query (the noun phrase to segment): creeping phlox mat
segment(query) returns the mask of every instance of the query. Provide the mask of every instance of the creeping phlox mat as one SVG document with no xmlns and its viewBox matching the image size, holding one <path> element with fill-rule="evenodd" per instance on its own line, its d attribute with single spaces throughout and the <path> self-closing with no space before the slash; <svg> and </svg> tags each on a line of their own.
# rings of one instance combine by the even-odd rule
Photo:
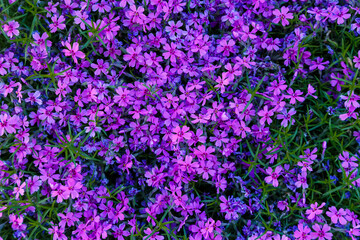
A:
<svg viewBox="0 0 360 240">
<path fill-rule="evenodd" d="M 359 115 L 360 85 L 360 2 L 355 0 L 62 0 L 45 1 L 34 0 L 0 0 L 0 239 L 49 240 L 81 239 L 154 240 L 300 240 L 360 239 L 360 178 L 359 169 L 360 119 Z"/>
</svg>

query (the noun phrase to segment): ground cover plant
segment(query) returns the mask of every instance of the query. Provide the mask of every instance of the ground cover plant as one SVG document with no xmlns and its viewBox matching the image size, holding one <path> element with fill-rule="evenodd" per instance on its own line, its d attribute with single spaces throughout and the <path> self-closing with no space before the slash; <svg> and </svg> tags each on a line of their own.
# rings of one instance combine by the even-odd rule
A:
<svg viewBox="0 0 360 240">
<path fill-rule="evenodd" d="M 360 20 L 360 5 L 358 1 L 316 0 L 68 0 L 55 1 L 20 0 L 0 0 L 0 239 L 141 239 L 172 240 L 269 239 L 273 240 L 342 239 L 360 239 L 360 182 L 359 169 L 360 122 L 359 118 Z"/>
</svg>

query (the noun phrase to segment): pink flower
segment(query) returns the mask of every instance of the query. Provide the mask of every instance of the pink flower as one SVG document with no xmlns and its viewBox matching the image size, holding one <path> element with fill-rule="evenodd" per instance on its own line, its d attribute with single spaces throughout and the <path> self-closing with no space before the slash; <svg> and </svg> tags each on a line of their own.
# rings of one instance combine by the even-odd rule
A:
<svg viewBox="0 0 360 240">
<path fill-rule="evenodd" d="M 174 21 L 170 21 L 168 22 L 169 26 L 166 26 L 165 29 L 166 32 L 170 32 L 169 33 L 170 38 L 176 35 L 175 34 L 175 33 L 179 35 L 181 35 L 183 31 L 179 28 L 184 24 L 180 21 L 178 21 L 175 25 Z"/>
<path fill-rule="evenodd" d="M 222 77 L 218 76 L 218 79 L 217 77 L 216 81 L 218 84 L 214 86 L 214 87 L 219 89 L 220 87 L 220 92 L 223 93 L 225 92 L 225 86 L 229 85 L 230 81 L 230 79 L 226 77 L 226 73 L 223 72 L 222 75 Z"/>
<path fill-rule="evenodd" d="M 184 138 L 188 140 L 191 138 L 192 134 L 192 131 L 188 132 L 190 128 L 186 126 L 184 126 L 182 127 L 178 126 L 174 128 L 173 133 L 170 137 L 171 139 L 174 143 L 178 143 L 182 142 Z"/>
<path fill-rule="evenodd" d="M 68 193 L 69 193 L 72 199 L 78 198 L 79 196 L 79 194 L 83 185 L 79 182 L 76 182 L 73 178 L 69 178 L 67 182 Z"/>
<path fill-rule="evenodd" d="M 356 112 L 355 111 L 356 108 L 352 106 L 350 106 L 347 113 L 339 115 L 340 120 L 345 121 L 347 118 L 351 117 L 355 119 L 357 119 L 358 113 Z"/>
<path fill-rule="evenodd" d="M 37 104 L 42 105 L 42 101 L 43 100 L 39 99 L 40 95 L 41 95 L 39 91 L 37 91 L 34 93 L 29 92 L 28 95 L 29 97 L 25 99 L 25 102 L 30 102 L 31 106 L 32 105 L 36 102 Z"/>
<path fill-rule="evenodd" d="M 3 25 L 3 29 L 10 38 L 14 36 L 14 35 L 17 36 L 19 35 L 19 30 L 16 28 L 19 28 L 19 23 L 13 20 L 9 21 L 8 23 Z"/>
<path fill-rule="evenodd" d="M 286 211 L 289 211 L 288 203 L 285 201 L 279 201 L 277 205 L 278 208 L 283 211 L 284 210 L 286 209 Z"/>
<path fill-rule="evenodd" d="M 265 177 L 265 182 L 269 184 L 272 183 L 274 187 L 277 187 L 279 184 L 278 180 L 277 180 L 280 175 L 281 171 L 282 171 L 282 167 L 281 166 L 277 166 L 275 169 L 275 171 L 273 171 L 271 167 L 268 167 L 268 169 L 266 171 L 267 174 L 271 176 L 269 176 Z"/>
<path fill-rule="evenodd" d="M 309 240 L 313 238 L 310 236 L 311 230 L 308 226 L 304 226 L 301 222 L 299 225 L 298 223 L 298 231 L 297 229 L 294 233 L 294 237 L 297 239 L 295 240 Z"/>
<path fill-rule="evenodd" d="M 102 71 L 103 74 L 107 74 L 108 73 L 109 63 L 103 61 L 105 60 L 101 59 L 98 59 L 97 62 L 97 64 L 93 63 L 91 65 L 92 68 L 96 69 L 94 73 L 96 75 L 100 75 Z"/>
<path fill-rule="evenodd" d="M 55 16 L 51 17 L 52 22 L 54 22 L 49 25 L 49 26 L 51 29 L 51 31 L 49 32 L 53 33 L 57 31 L 58 29 L 62 30 L 66 28 L 66 26 L 63 22 L 65 21 L 65 19 L 62 15 L 58 18 L 55 14 Z"/>
<path fill-rule="evenodd" d="M 154 232 L 156 233 L 152 234 L 153 232 L 154 231 L 149 228 L 148 228 L 144 231 L 145 235 L 146 233 L 147 235 L 143 237 L 143 240 L 147 239 L 158 240 L 163 240 L 164 238 L 164 237 L 157 234 L 160 232 Z M 152 235 L 150 238 L 151 233 Z"/>
<path fill-rule="evenodd" d="M 342 208 L 341 207 L 338 211 L 335 206 L 333 206 L 328 209 L 330 210 L 326 212 L 326 215 L 331 218 L 332 223 L 336 224 L 339 221 L 340 224 L 345 225 L 346 225 L 347 221 L 345 218 L 346 214 L 345 210 Z"/>
<path fill-rule="evenodd" d="M 127 48 L 126 50 L 128 53 L 123 56 L 124 61 L 129 62 L 129 66 L 131 67 L 135 67 L 135 65 L 139 65 L 138 64 L 143 62 L 144 61 L 144 57 L 140 54 L 142 50 L 143 49 L 139 46 L 138 45 L 135 49 L 132 47 Z"/>
<path fill-rule="evenodd" d="M 292 124 L 290 125 L 294 124 L 295 120 L 290 118 L 296 113 L 295 108 L 293 108 L 288 111 L 284 108 L 282 111 L 282 114 L 278 114 L 277 117 L 277 119 L 282 119 L 281 126 L 286 127 L 287 127 L 289 122 Z M 292 120 L 291 122 L 289 121 Z"/>
<path fill-rule="evenodd" d="M 177 45 L 175 43 L 171 42 L 171 44 L 164 44 L 166 45 L 162 48 L 167 52 L 165 52 L 162 54 L 165 60 L 170 58 L 170 60 L 172 63 L 176 62 L 176 58 L 178 57 L 178 58 L 182 56 L 183 54 L 183 52 L 177 49 Z"/>
<path fill-rule="evenodd" d="M 29 178 L 27 182 L 28 187 L 30 190 L 30 194 L 32 194 L 37 191 L 38 191 L 41 185 L 42 185 L 42 181 L 41 181 L 39 176 L 34 176 L 33 178 Z"/>
<path fill-rule="evenodd" d="M 313 232 L 310 234 L 312 238 L 320 240 L 331 239 L 333 234 L 328 232 L 329 231 L 331 230 L 331 227 L 326 224 L 321 227 L 319 224 L 315 224 L 313 227 L 313 228 L 315 232 Z"/>
<path fill-rule="evenodd" d="M 296 102 L 297 101 L 301 102 L 305 101 L 305 98 L 300 96 L 304 93 L 302 91 L 298 90 L 297 90 L 294 92 L 292 88 L 289 88 L 287 91 L 287 93 L 290 95 L 285 95 L 285 98 L 290 99 L 290 104 L 295 104 Z"/>
<path fill-rule="evenodd" d="M 271 116 L 273 116 L 274 115 L 273 110 L 268 110 L 268 106 L 265 106 L 264 109 L 258 112 L 258 115 L 262 117 L 260 120 L 260 124 L 263 125 L 264 125 L 266 121 L 269 124 L 271 124 L 272 121 Z"/>
<path fill-rule="evenodd" d="M 342 163 L 343 168 L 353 168 L 358 166 L 358 164 L 354 162 L 358 161 L 357 160 L 354 156 L 350 157 L 349 152 L 345 151 L 343 151 L 342 154 L 339 155 L 339 159 L 343 162 Z"/>
<path fill-rule="evenodd" d="M 0 117 L 0 136 L 2 136 L 5 132 L 5 131 L 10 134 L 15 132 L 16 131 L 15 128 L 17 124 L 18 119 L 15 116 L 11 117 L 10 117 L 6 114 L 1 114 Z"/>
<path fill-rule="evenodd" d="M 308 214 L 307 218 L 310 220 L 314 219 L 316 215 L 321 215 L 323 211 L 321 208 L 326 204 L 324 203 L 322 203 L 319 207 L 317 202 L 314 203 L 316 204 L 311 204 L 309 209 L 306 210 L 306 214 Z"/>
<path fill-rule="evenodd" d="M 360 69 L 360 49 L 358 52 L 358 56 L 354 56 L 354 58 L 353 62 L 355 63 L 355 67 L 359 69 Z"/>
<path fill-rule="evenodd" d="M 129 19 L 134 23 L 142 24 L 145 19 L 146 21 L 146 17 L 143 13 L 145 9 L 141 6 L 140 6 L 137 8 L 135 4 L 133 5 L 131 5 L 129 10 L 125 13 L 125 16 Z"/>
<path fill-rule="evenodd" d="M 52 184 L 50 184 L 50 185 L 52 189 L 51 193 L 51 197 L 57 197 L 57 198 L 56 202 L 59 203 L 63 202 L 63 200 L 68 199 L 70 195 L 70 191 L 69 193 L 68 188 L 60 184 L 56 183 Z"/>
<path fill-rule="evenodd" d="M 295 185 L 297 188 L 302 187 L 304 189 L 308 188 L 307 180 L 306 176 L 307 178 L 307 173 L 303 171 L 302 170 L 301 174 L 298 174 L 297 177 L 298 181 L 294 183 L 296 184 Z"/>
<path fill-rule="evenodd" d="M 67 214 L 65 215 L 61 213 L 58 214 L 59 218 L 60 216 L 62 220 L 60 221 L 59 225 L 61 228 L 65 228 L 67 224 L 69 227 L 74 226 L 74 223 L 80 220 L 75 216 L 73 212 L 67 212 L 69 213 L 65 213 Z"/>
<path fill-rule="evenodd" d="M 289 13 L 289 8 L 288 8 L 284 6 L 282 8 L 281 6 L 281 11 L 277 9 L 274 10 L 273 13 L 276 17 L 277 18 L 274 18 L 272 22 L 276 24 L 280 22 L 281 19 L 281 25 L 285 26 L 290 24 L 288 20 L 286 19 L 293 19 L 293 14 L 291 13 Z"/>
<path fill-rule="evenodd" d="M 353 228 L 350 228 L 350 230 L 348 232 L 352 240 L 356 240 L 359 239 L 355 237 L 358 236 L 356 237 L 360 236 L 360 225 L 358 225 Z"/>
<path fill-rule="evenodd" d="M 308 93 L 304 96 L 307 97 L 309 95 L 315 98 L 316 100 L 318 97 L 314 95 L 313 94 L 317 91 L 313 88 L 315 87 L 312 87 L 309 83 L 308 86 Z"/>
<path fill-rule="evenodd" d="M 19 199 L 19 195 L 23 196 L 25 191 L 24 188 L 26 187 L 26 183 L 24 181 L 22 184 L 18 183 L 17 186 L 18 187 L 14 187 L 13 194 L 15 194 L 15 199 L 17 200 Z"/>
<path fill-rule="evenodd" d="M 119 227 L 114 225 L 112 228 L 113 232 L 114 230 L 113 235 L 114 237 L 118 239 L 116 240 L 124 240 L 124 236 L 126 237 L 130 235 L 130 232 L 126 230 L 124 230 L 125 226 L 125 225 L 123 222 Z"/>
<path fill-rule="evenodd" d="M 235 53 L 234 47 L 235 45 L 235 41 L 231 39 L 228 42 L 224 39 L 222 39 L 216 50 L 217 50 L 218 53 L 224 52 L 223 53 L 224 56 L 229 56 L 231 51 L 232 54 L 233 53 Z"/>
<path fill-rule="evenodd" d="M 5 61 L 4 63 L 4 58 L 2 57 L 0 57 L 0 75 L 5 75 L 7 74 L 7 70 L 6 72 L 5 68 L 10 68 L 10 64 L 7 62 Z"/>
<path fill-rule="evenodd" d="M 304 155 L 300 155 L 299 157 L 304 159 L 309 162 L 312 161 L 316 160 L 317 156 L 315 153 L 316 153 L 318 149 L 315 147 L 311 152 L 310 149 L 307 149 L 303 152 L 305 153 Z"/>
<path fill-rule="evenodd" d="M 34 39 L 36 44 L 42 49 L 46 49 L 46 47 L 50 47 L 52 46 L 52 42 L 48 40 L 45 40 L 49 37 L 47 33 L 45 31 L 40 38 L 40 36 L 39 33 L 34 33 L 33 36 Z"/>
<path fill-rule="evenodd" d="M 193 161 L 193 157 L 186 155 L 185 158 L 185 160 L 179 160 L 178 163 L 180 167 L 178 168 L 185 172 L 189 173 L 190 174 L 196 171 L 194 170 L 197 169 L 199 166 L 200 165 L 196 162 L 191 162 Z"/>
<path fill-rule="evenodd" d="M 77 57 L 82 59 L 85 58 L 85 54 L 83 52 L 79 51 L 79 44 L 77 42 L 73 43 L 73 46 L 67 41 L 65 44 L 68 49 L 65 49 L 61 51 L 65 53 L 65 56 L 71 56 L 76 64 L 78 63 L 77 58 Z"/>
<path fill-rule="evenodd" d="M 351 16 L 351 14 L 347 13 L 350 10 L 346 7 L 344 7 L 338 8 L 340 7 L 335 7 L 335 8 L 332 12 L 332 16 L 331 14 L 330 19 L 333 21 L 337 21 L 337 25 L 338 23 L 339 25 L 344 23 L 347 18 L 348 20 Z"/>
<path fill-rule="evenodd" d="M 308 169 L 308 171 L 312 171 L 313 169 L 311 168 L 311 164 L 314 162 L 310 160 L 306 161 L 302 161 L 300 163 L 299 161 L 297 165 L 302 167 L 301 171 L 305 171 L 305 173 Z"/>
<path fill-rule="evenodd" d="M 351 106 L 355 108 L 355 109 L 360 107 L 360 104 L 356 101 L 359 101 L 360 100 L 360 96 L 356 95 L 353 91 L 349 91 L 347 92 L 348 96 L 342 95 L 339 97 L 344 100 L 345 100 L 344 106 L 347 108 L 350 108 Z"/>
<path fill-rule="evenodd" d="M 314 70 L 317 68 L 321 71 L 325 69 L 325 65 L 324 67 L 323 65 L 329 64 L 329 61 L 322 62 L 323 60 L 323 58 L 319 57 L 318 58 L 317 56 L 316 61 L 311 61 L 311 66 L 310 64 L 309 70 L 313 71 Z"/>
</svg>

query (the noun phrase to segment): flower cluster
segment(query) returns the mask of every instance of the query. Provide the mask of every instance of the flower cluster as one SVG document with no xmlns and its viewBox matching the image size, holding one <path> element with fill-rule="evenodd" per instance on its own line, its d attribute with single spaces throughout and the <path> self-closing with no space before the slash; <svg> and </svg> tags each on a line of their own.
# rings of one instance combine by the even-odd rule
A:
<svg viewBox="0 0 360 240">
<path fill-rule="evenodd" d="M 250 239 L 287 240 L 360 238 L 359 201 L 358 189 L 360 185 L 358 168 L 360 133 L 358 125 L 359 103 L 358 87 L 360 63 L 360 52 L 357 48 L 360 37 L 360 9 L 355 1 L 206 0 L 202 1 L 164 0 L 137 1 L 131 0 L 88 0 L 18 1 L 10 0 L 1 8 L 0 65 L 0 194 L 0 239 L 149 239 L 189 239 L 193 240 Z"/>
</svg>

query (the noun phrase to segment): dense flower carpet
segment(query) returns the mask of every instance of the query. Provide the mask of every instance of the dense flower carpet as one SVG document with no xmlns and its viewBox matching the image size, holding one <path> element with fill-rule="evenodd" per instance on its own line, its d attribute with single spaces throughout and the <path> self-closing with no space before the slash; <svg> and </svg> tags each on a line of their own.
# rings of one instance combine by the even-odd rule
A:
<svg viewBox="0 0 360 240">
<path fill-rule="evenodd" d="M 359 171 L 360 149 L 360 80 L 360 2 L 355 0 L 61 0 L 46 1 L 34 0 L 0 0 L 0 239 L 59 240 L 71 239 L 164 240 L 301 240 L 360 239 L 360 175 Z"/>
</svg>

